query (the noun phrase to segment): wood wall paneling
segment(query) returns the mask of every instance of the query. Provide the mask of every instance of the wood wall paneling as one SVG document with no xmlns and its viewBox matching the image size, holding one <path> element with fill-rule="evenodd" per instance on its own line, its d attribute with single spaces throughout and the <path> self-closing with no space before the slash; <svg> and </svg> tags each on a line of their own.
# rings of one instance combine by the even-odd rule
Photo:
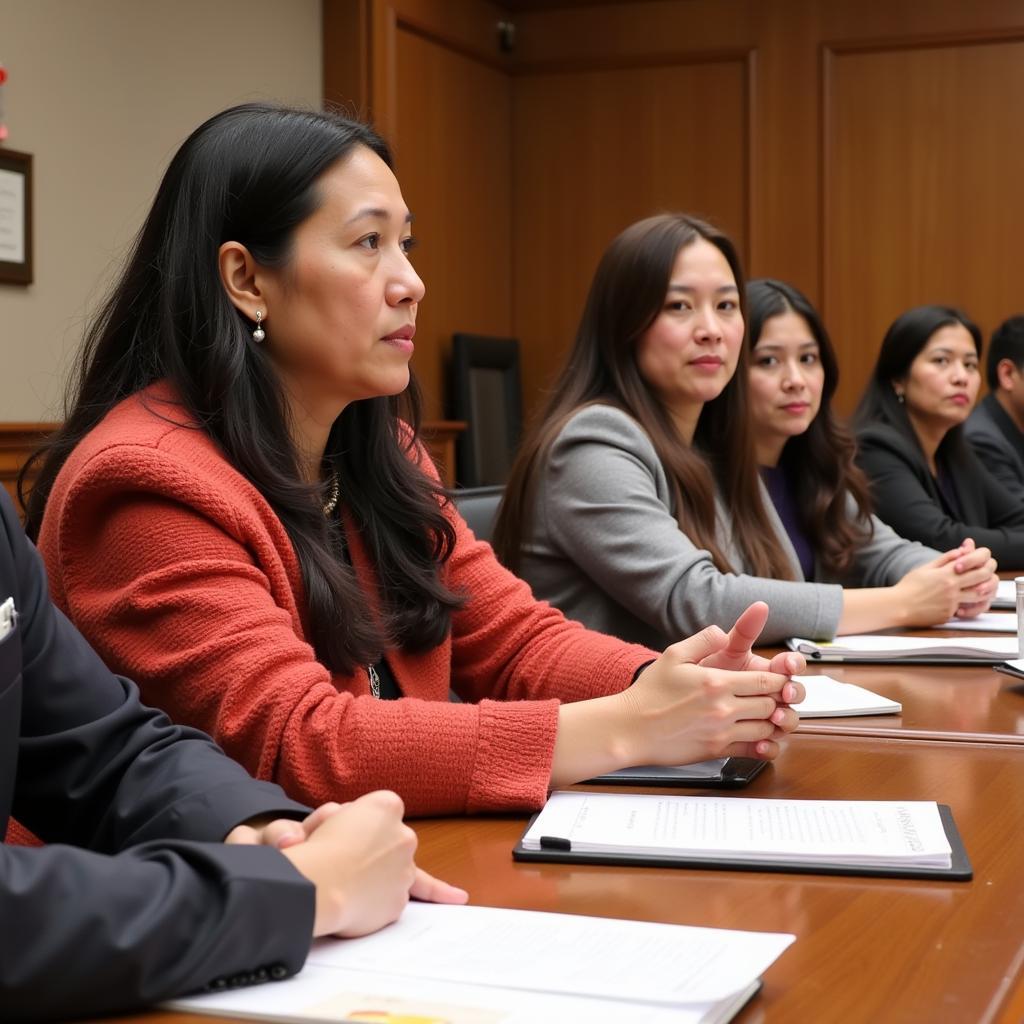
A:
<svg viewBox="0 0 1024 1024">
<path fill-rule="evenodd" d="M 511 223 L 511 79 L 507 73 L 400 22 L 395 33 L 397 101 L 395 105 L 396 168 L 406 201 L 415 215 L 414 232 L 420 243 L 412 258 L 426 286 L 426 297 L 420 308 L 413 365 L 424 392 L 428 417 L 444 415 L 447 395 L 447 370 L 452 334 L 458 331 L 506 337 L 512 335 L 511 258 L 513 245 Z"/>
<path fill-rule="evenodd" d="M 372 13 L 369 4 L 361 0 L 357 2 L 343 2 L 339 0 L 325 0 L 322 7 L 322 56 L 325 103 L 339 107 L 347 114 L 363 119 L 374 119 L 369 105 L 370 98 L 371 52 L 372 37 L 371 32 Z"/>
<path fill-rule="evenodd" d="M 665 210 L 682 210 L 709 217 L 729 231 L 743 253 L 748 233 L 747 173 L 749 124 L 750 54 L 736 53 L 662 66 L 603 68 L 516 75 L 513 127 L 514 180 L 514 332 L 523 345 L 523 384 L 528 415 L 541 402 L 543 389 L 563 363 L 577 325 L 592 275 L 601 253 L 622 228 L 636 220 Z"/>
<path fill-rule="evenodd" d="M 844 366 L 839 407 L 849 410 L 862 387 L 885 326 L 899 310 L 917 301 L 960 301 L 986 330 L 1024 305 L 1013 291 L 1014 247 L 1024 209 L 1014 117 L 1021 93 L 1022 0 L 886 0 L 670 0 L 582 4 L 515 3 L 512 15 L 487 0 L 325 0 L 325 36 L 328 6 L 360 7 L 372 42 L 367 107 L 397 146 L 400 176 L 426 244 L 418 260 L 428 287 L 415 366 L 428 389 L 432 414 L 441 409 L 448 338 L 456 328 L 519 334 L 523 343 L 526 404 L 529 411 L 569 344 L 591 271 L 610 237 L 637 216 L 666 205 L 701 210 L 737 235 L 748 256 L 748 273 L 790 280 L 822 306 Z M 510 243 L 499 223 L 487 258 L 465 244 L 479 229 L 484 194 L 495 212 L 507 201 Z M 516 24 L 516 50 L 509 56 L 495 51 L 495 24 L 503 16 Z M 512 251 L 507 267 L 494 257 L 502 245 Z M 483 288 L 498 296 L 492 308 L 482 300 Z M 508 110 L 507 145 L 498 138 Z"/>
<path fill-rule="evenodd" d="M 756 39 L 757 57 L 756 89 L 752 93 L 751 114 L 750 233 L 748 273 L 750 277 L 771 276 L 796 284 L 814 304 L 822 300 L 819 234 L 821 218 L 820 73 L 819 43 L 824 5 L 810 0 L 787 0 L 787 10 L 771 0 L 758 8 L 758 19 L 746 19 Z"/>
<path fill-rule="evenodd" d="M 368 75 L 362 85 L 369 90 L 363 99 L 373 121 L 393 143 L 397 142 L 397 110 L 408 94 L 398 86 L 398 37 L 400 32 L 414 33 L 433 40 L 448 49 L 500 67 L 509 62 L 498 47 L 497 24 L 507 16 L 503 9 L 489 0 L 323 0 L 325 8 L 335 9 L 330 20 L 324 19 L 325 55 L 337 38 L 336 26 L 354 18 L 351 9 L 358 7 L 367 28 L 369 51 Z M 325 67 L 325 86 L 333 83 Z"/>
<path fill-rule="evenodd" d="M 843 356 L 844 375 L 839 401 L 849 409 L 871 370 L 880 340 L 892 319 L 914 304 L 937 303 L 962 306 L 988 334 L 1004 317 L 1024 309 L 1017 254 L 1024 234 L 1024 139 L 1009 127 L 1008 114 L 1024 95 L 1024 33 L 1019 39 L 913 45 L 896 39 L 894 48 L 845 51 L 837 47 L 825 49 L 825 195 L 822 249 L 826 309 Z"/>
<path fill-rule="evenodd" d="M 640 59 L 663 63 L 687 54 L 756 49 L 766 27 L 781 4 L 779 0 L 649 0 L 645 2 L 593 3 L 584 9 L 577 7 L 517 12 L 512 16 L 517 26 L 516 71 L 534 72 Z M 789 10 L 783 19 L 790 22 L 805 4 L 800 0 L 781 0 Z"/>
<path fill-rule="evenodd" d="M 31 454 L 58 425 L 53 423 L 0 423 L 0 482 L 18 507 L 16 481 L 22 466 Z"/>
</svg>

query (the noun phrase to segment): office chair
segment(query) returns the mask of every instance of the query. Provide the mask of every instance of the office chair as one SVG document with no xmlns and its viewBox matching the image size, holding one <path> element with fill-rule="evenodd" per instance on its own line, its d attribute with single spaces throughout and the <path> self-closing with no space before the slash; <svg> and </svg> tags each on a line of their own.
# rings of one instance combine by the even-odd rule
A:
<svg viewBox="0 0 1024 1024">
<path fill-rule="evenodd" d="M 521 431 L 521 388 L 518 341 L 511 339 L 456 333 L 453 337 L 452 364 L 452 417 L 467 422 L 467 429 L 456 442 L 456 479 L 459 486 L 469 488 L 503 484 L 507 479 Z"/>
<path fill-rule="evenodd" d="M 503 485 L 487 486 L 455 490 L 453 496 L 456 507 L 473 532 L 477 539 L 491 542 L 497 511 L 505 490 Z"/>
</svg>

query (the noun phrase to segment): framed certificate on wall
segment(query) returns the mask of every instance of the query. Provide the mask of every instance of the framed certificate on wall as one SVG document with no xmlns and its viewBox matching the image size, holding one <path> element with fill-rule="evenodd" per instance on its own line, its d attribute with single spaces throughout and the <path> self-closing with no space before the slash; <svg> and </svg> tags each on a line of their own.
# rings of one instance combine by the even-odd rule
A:
<svg viewBox="0 0 1024 1024">
<path fill-rule="evenodd" d="M 0 283 L 29 284 L 33 281 L 32 248 L 32 156 L 0 147 Z"/>
</svg>

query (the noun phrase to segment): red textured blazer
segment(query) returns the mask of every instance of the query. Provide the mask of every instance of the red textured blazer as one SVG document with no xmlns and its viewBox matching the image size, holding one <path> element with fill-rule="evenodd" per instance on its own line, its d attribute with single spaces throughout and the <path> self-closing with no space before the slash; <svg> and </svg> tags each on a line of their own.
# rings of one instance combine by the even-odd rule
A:
<svg viewBox="0 0 1024 1024">
<path fill-rule="evenodd" d="M 113 669 L 137 680 L 146 701 L 166 710 L 174 720 L 202 728 L 254 774 L 279 783 L 292 797 L 312 804 L 347 799 L 376 788 L 396 789 L 412 814 L 468 813 L 539 807 L 547 795 L 559 704 L 622 691 L 653 652 L 587 630 L 532 597 L 529 587 L 499 565 L 489 545 L 477 541 L 453 508 L 458 543 L 446 568 L 448 586 L 471 596 L 464 608 L 453 614 L 451 634 L 440 646 L 420 654 L 390 649 L 387 659 L 405 697 L 391 702 L 372 698 L 365 669 L 353 675 L 332 674 L 316 657 L 306 637 L 306 607 L 299 566 L 285 529 L 259 491 L 231 466 L 209 437 L 193 425 L 167 385 L 157 384 L 119 404 L 74 450 L 55 482 L 39 536 L 55 599 Z M 358 535 L 349 528 L 352 562 L 369 597 L 378 585 Z M 468 703 L 449 703 L 449 686 Z"/>
</svg>

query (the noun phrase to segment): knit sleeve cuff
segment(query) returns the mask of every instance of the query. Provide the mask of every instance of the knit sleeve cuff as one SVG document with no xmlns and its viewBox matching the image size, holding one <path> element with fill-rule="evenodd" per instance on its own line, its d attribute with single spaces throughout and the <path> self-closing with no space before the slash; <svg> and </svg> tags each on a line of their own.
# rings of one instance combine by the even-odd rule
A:
<svg viewBox="0 0 1024 1024">
<path fill-rule="evenodd" d="M 542 806 L 548 794 L 558 721 L 559 702 L 554 700 L 502 702 L 485 700 L 479 704 L 479 744 L 466 805 L 467 813 L 525 810 L 536 810 Z"/>
</svg>

